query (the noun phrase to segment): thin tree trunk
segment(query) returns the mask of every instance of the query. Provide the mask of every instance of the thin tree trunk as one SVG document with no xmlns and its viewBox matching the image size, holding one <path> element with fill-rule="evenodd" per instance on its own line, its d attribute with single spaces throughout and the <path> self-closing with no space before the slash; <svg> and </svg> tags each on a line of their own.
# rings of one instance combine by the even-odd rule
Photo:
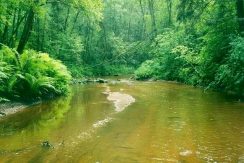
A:
<svg viewBox="0 0 244 163">
<path fill-rule="evenodd" d="M 14 36 L 14 31 L 16 27 L 15 28 L 16 24 L 16 19 L 17 15 L 16 17 L 17 12 L 16 8 L 14 11 L 14 15 L 12 23 L 12 30 L 10 38 L 8 41 L 8 46 L 12 48 L 13 46 L 13 41 L 12 40 L 14 39 L 12 39 Z"/>
<path fill-rule="evenodd" d="M 45 35 L 46 27 L 46 23 L 47 15 L 45 15 L 44 22 L 43 23 L 42 36 L 41 46 L 41 50 L 44 51 L 45 43 Z"/>
<path fill-rule="evenodd" d="M 21 17 L 21 13 L 19 8 L 18 14 L 16 27 L 12 30 L 14 30 L 12 36 L 9 41 L 9 42 L 13 44 L 12 46 L 14 47 L 14 42 L 15 44 L 16 37 L 18 34 L 19 27 L 20 25 L 26 17 L 26 13 L 25 15 Z"/>
<path fill-rule="evenodd" d="M 153 36 L 154 38 L 157 34 L 156 21 L 154 9 L 154 0 L 148 0 L 149 10 L 151 16 L 152 22 L 152 28 Z"/>
<path fill-rule="evenodd" d="M 102 42 L 103 49 L 102 47 L 103 51 L 103 59 L 105 60 L 107 57 L 107 52 L 109 52 L 108 48 L 107 44 L 108 46 L 107 41 L 107 34 L 106 29 L 103 22 L 100 22 L 100 26 L 103 32 L 102 39 L 103 39 Z"/>
<path fill-rule="evenodd" d="M 1 43 L 5 44 L 8 36 L 8 31 L 9 27 L 8 24 L 5 24 L 5 25 L 2 37 L 1 38 Z"/>
<path fill-rule="evenodd" d="M 139 0 L 140 7 L 142 16 L 142 28 L 141 32 L 142 30 L 141 34 L 141 38 L 143 39 L 145 34 L 146 26 L 145 18 L 144 15 L 145 17 L 145 12 L 143 8 L 142 1 L 143 0 Z"/>
<path fill-rule="evenodd" d="M 128 42 L 130 40 L 131 26 L 131 19 L 130 17 L 128 25 L 127 38 Z"/>
<path fill-rule="evenodd" d="M 72 34 L 75 28 L 76 23 L 78 19 L 80 12 L 80 10 L 78 10 L 75 17 L 73 24 L 73 26 L 71 30 L 71 34 Z"/>
<path fill-rule="evenodd" d="M 244 31 L 244 4 L 243 0 L 237 0 L 236 4 L 237 14 L 238 21 L 239 27 L 239 31 L 242 35 Z"/>
<path fill-rule="evenodd" d="M 172 0 L 166 0 L 168 13 L 168 25 L 170 26 L 172 23 Z"/>
<path fill-rule="evenodd" d="M 25 46 L 26 45 L 29 38 L 31 34 L 32 26 L 33 28 L 34 16 L 34 12 L 32 7 L 28 12 L 27 15 L 28 13 L 27 19 L 25 23 L 23 31 L 21 37 L 19 41 L 19 44 L 17 50 L 20 55 L 23 51 Z"/>
<path fill-rule="evenodd" d="M 41 33 L 40 29 L 41 31 L 40 26 L 40 20 L 41 19 L 37 18 L 37 25 L 36 23 L 37 29 L 37 39 L 36 37 L 37 41 L 36 39 L 37 43 L 37 50 L 40 51 L 41 49 Z"/>
<path fill-rule="evenodd" d="M 64 31 L 66 31 L 68 25 L 68 21 L 70 13 L 70 8 L 69 6 L 65 20 L 64 27 Z"/>
</svg>

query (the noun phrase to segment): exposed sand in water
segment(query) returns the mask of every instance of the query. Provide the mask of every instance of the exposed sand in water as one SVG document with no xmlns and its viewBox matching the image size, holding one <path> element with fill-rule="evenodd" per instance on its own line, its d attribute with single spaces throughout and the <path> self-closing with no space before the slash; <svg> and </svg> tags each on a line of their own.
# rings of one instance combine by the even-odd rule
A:
<svg viewBox="0 0 244 163">
<path fill-rule="evenodd" d="M 120 112 L 124 110 L 124 109 L 130 105 L 135 102 L 135 100 L 131 95 L 118 92 L 111 92 L 108 86 L 105 93 L 106 94 L 108 94 L 107 100 L 108 98 L 108 100 L 113 102 L 115 106 L 115 110 L 116 112 Z"/>
</svg>

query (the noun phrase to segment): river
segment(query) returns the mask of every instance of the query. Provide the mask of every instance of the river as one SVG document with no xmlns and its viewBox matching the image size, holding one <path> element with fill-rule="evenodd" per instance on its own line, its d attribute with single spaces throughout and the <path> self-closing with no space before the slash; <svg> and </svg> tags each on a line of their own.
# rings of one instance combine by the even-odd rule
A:
<svg viewBox="0 0 244 163">
<path fill-rule="evenodd" d="M 72 86 L 72 90 L 69 96 L 60 98 L 30 107 L 20 112 L 0 120 L 0 162 L 59 162 L 106 163 L 129 163 L 188 162 L 192 163 L 205 162 L 244 162 L 244 104 L 221 93 L 210 91 L 206 91 L 186 85 L 167 82 L 134 82 L 122 81 L 120 82 L 111 82 L 108 84 L 98 84 L 76 85 Z M 119 93 L 131 97 L 131 103 L 120 109 L 116 109 L 115 101 L 108 100 L 108 89 L 112 92 Z"/>
</svg>

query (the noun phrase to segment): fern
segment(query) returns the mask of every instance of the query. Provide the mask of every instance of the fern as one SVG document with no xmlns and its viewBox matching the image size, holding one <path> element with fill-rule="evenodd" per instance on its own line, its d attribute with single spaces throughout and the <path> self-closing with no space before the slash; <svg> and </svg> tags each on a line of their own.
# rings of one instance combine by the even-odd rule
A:
<svg viewBox="0 0 244 163">
<path fill-rule="evenodd" d="M 35 51 L 31 50 L 27 50 L 20 56 L 19 61 L 19 67 L 14 58 L 14 54 L 12 49 L 6 48 L 0 50 L 0 95 L 3 94 L 8 97 L 13 98 L 17 98 L 25 100 L 33 100 L 38 99 L 51 98 L 56 96 L 65 94 L 68 92 L 68 88 L 69 82 L 71 78 L 70 74 L 65 66 L 59 61 L 50 58 L 48 54 L 44 53 L 39 53 Z"/>
</svg>

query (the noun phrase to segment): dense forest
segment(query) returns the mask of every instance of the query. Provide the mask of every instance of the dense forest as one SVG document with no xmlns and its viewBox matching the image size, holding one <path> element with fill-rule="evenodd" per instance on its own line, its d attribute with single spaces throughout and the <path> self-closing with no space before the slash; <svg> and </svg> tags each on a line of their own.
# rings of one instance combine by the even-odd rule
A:
<svg viewBox="0 0 244 163">
<path fill-rule="evenodd" d="M 197 86 L 202 86 L 207 89 L 213 89 L 243 96 L 244 92 L 244 0 L 0 0 L 0 96 L 2 101 L 10 99 L 34 100 L 53 97 L 67 93 L 71 78 L 79 78 L 95 76 L 101 76 L 134 74 L 134 78 L 139 80 L 154 79 L 170 80 Z"/>
</svg>

